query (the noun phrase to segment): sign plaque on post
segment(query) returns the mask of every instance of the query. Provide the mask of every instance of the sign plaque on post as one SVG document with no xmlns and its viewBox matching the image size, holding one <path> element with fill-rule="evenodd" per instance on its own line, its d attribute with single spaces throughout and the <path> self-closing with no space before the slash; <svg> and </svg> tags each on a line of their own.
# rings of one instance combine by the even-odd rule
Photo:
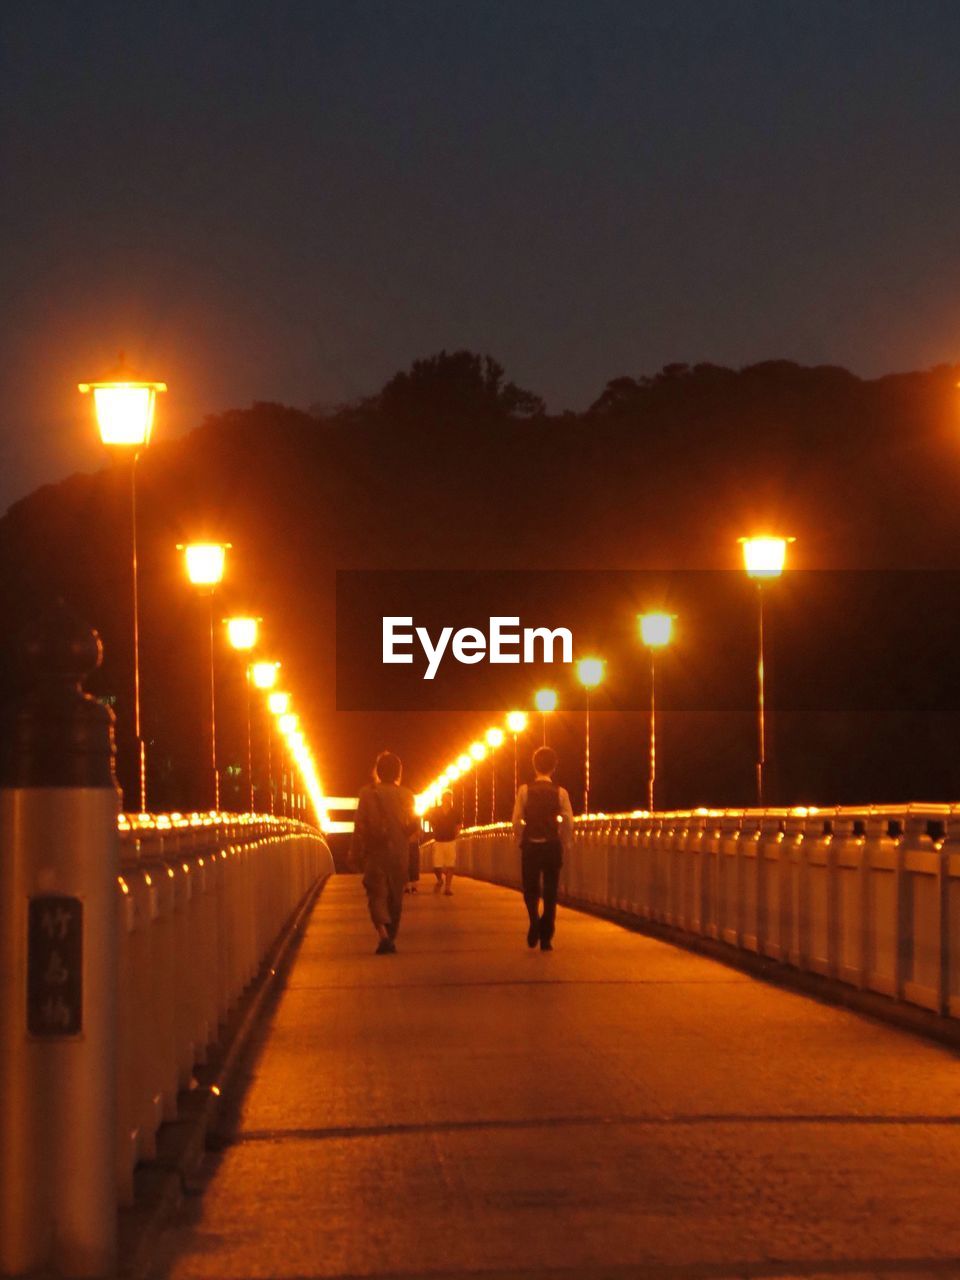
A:
<svg viewBox="0 0 960 1280">
<path fill-rule="evenodd" d="M 75 1036 L 81 1034 L 83 1027 L 83 997 L 82 974 L 83 952 L 83 902 L 75 897 L 53 895 L 30 898 L 28 910 L 27 1020 L 27 1032 L 34 1037 L 46 1038 Z"/>
</svg>

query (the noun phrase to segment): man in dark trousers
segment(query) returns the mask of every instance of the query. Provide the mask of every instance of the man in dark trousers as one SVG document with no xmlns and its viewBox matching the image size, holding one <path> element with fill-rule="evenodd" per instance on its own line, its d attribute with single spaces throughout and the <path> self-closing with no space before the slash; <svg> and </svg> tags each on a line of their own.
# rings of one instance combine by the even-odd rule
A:
<svg viewBox="0 0 960 1280">
<path fill-rule="evenodd" d="M 550 747 L 542 746 L 533 754 L 534 782 L 519 788 L 513 812 L 513 829 L 521 849 L 523 894 L 529 917 L 528 946 L 533 949 L 539 944 L 542 951 L 551 951 L 555 925 L 558 882 L 564 848 L 569 845 L 573 834 L 573 814 L 568 792 L 553 781 L 558 762 L 556 754 Z M 541 894 L 544 909 L 540 915 Z"/>
<path fill-rule="evenodd" d="M 374 782 L 360 790 L 350 854 L 350 865 L 362 871 L 371 918 L 379 938 L 376 955 L 393 954 L 396 950 L 395 941 L 400 921 L 404 888 L 409 876 L 410 844 L 418 837 L 419 827 L 413 792 L 400 785 L 403 764 L 394 753 L 385 750 L 377 757 L 374 768 Z"/>
</svg>

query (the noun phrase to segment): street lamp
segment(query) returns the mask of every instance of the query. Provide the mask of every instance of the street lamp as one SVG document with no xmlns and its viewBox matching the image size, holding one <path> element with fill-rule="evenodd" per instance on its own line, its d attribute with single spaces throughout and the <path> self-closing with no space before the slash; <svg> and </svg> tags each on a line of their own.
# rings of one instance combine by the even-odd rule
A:
<svg viewBox="0 0 960 1280">
<path fill-rule="evenodd" d="M 542 739 L 543 745 L 547 745 L 547 716 L 555 712 L 558 704 L 558 697 L 556 691 L 549 689 L 542 689 L 537 691 L 534 697 L 534 704 L 537 711 L 541 713 L 542 723 Z"/>
<path fill-rule="evenodd" d="M 491 822 L 496 822 L 496 772 L 497 760 L 496 753 L 498 749 L 504 742 L 504 731 L 498 727 L 491 727 L 486 733 L 485 737 L 486 745 L 490 748 L 491 756 Z"/>
<path fill-rule="evenodd" d="M 666 646 L 672 641 L 673 633 L 674 615 L 658 612 L 650 612 L 638 617 L 642 643 L 650 650 L 650 721 L 649 744 L 648 808 L 651 813 L 655 811 L 656 745 L 656 651 Z"/>
<path fill-rule="evenodd" d="M 528 723 L 528 716 L 524 711 L 514 710 L 507 714 L 506 721 L 507 727 L 513 737 L 514 757 L 514 802 L 516 802 L 518 787 L 518 736 L 526 730 Z"/>
<path fill-rule="evenodd" d="M 289 712 L 291 701 L 291 695 L 285 691 L 273 690 L 267 692 L 267 705 L 272 719 L 268 717 L 267 730 L 267 767 L 269 810 L 272 816 L 275 807 L 274 794 L 273 761 L 273 745 L 274 727 L 273 720 Z"/>
<path fill-rule="evenodd" d="M 794 542 L 796 538 L 765 535 L 739 538 L 743 551 L 744 567 L 748 577 L 756 581 L 758 590 L 758 656 L 757 677 L 758 699 L 757 704 L 758 754 L 756 768 L 757 804 L 762 807 L 764 801 L 764 782 L 763 778 L 766 754 L 765 727 L 764 613 L 763 588 L 765 582 L 779 578 L 784 570 L 788 543 Z"/>
<path fill-rule="evenodd" d="M 130 453 L 131 578 L 132 586 L 134 732 L 137 745 L 140 813 L 147 810 L 146 765 L 146 746 L 142 731 L 140 699 L 139 610 L 139 589 L 136 466 L 139 455 L 149 442 L 155 414 L 157 394 L 167 391 L 166 383 L 136 379 L 124 365 L 122 355 L 114 377 L 103 381 L 77 384 L 81 394 L 92 394 L 95 414 L 102 444 L 118 454 Z"/>
<path fill-rule="evenodd" d="M 466 783 L 464 779 L 466 774 L 473 766 L 473 761 L 471 757 L 468 753 L 463 753 L 457 757 L 456 764 L 459 771 L 460 780 L 461 802 L 461 820 L 465 822 L 466 818 L 465 805 L 466 805 L 465 794 Z"/>
<path fill-rule="evenodd" d="M 487 749 L 483 742 L 476 741 L 469 747 L 469 753 L 472 760 L 474 776 L 475 803 L 474 826 L 479 825 L 479 764 L 487 756 Z"/>
<path fill-rule="evenodd" d="M 201 594 L 207 594 L 209 603 L 210 721 L 211 766 L 212 770 L 214 810 L 220 811 L 220 785 L 217 755 L 215 665 L 214 592 L 224 577 L 226 553 L 231 543 L 197 542 L 178 546 L 184 553 L 185 568 L 190 583 L 200 589 Z"/>
<path fill-rule="evenodd" d="M 227 629 L 227 640 L 231 648 L 238 653 L 249 653 L 256 645 L 260 627 L 260 618 L 235 617 L 223 619 Z M 250 666 L 249 662 L 244 665 L 244 685 L 246 689 L 247 719 L 247 784 L 250 812 L 254 811 L 253 782 L 253 736 L 250 730 Z"/>
<path fill-rule="evenodd" d="M 577 676 L 585 691 L 585 772 L 584 795 L 584 814 L 589 813 L 590 773 L 590 691 L 602 682 L 604 675 L 604 661 L 594 657 L 589 657 L 580 660 L 577 664 Z"/>
<path fill-rule="evenodd" d="M 260 660 L 251 665 L 251 676 L 254 686 L 261 691 L 269 691 L 275 687 L 281 663 L 275 661 Z"/>
<path fill-rule="evenodd" d="M 299 718 L 295 713 L 287 712 L 280 715 L 277 720 L 277 726 L 281 734 L 287 739 L 298 730 Z"/>
<path fill-rule="evenodd" d="M 275 690 L 268 694 L 267 703 L 268 709 L 274 717 L 286 714 L 289 710 L 291 700 L 289 692 Z"/>
</svg>

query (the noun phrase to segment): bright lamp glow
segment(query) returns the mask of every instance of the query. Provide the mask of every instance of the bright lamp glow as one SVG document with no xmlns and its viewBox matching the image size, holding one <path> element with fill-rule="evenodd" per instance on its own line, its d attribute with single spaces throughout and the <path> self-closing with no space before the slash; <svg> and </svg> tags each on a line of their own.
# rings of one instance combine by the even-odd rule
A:
<svg viewBox="0 0 960 1280">
<path fill-rule="evenodd" d="M 639 616 L 638 620 L 643 644 L 650 648 L 663 647 L 671 642 L 673 635 L 673 615 L 660 612 L 652 612 Z"/>
<path fill-rule="evenodd" d="M 455 781 L 460 777 L 461 770 L 456 763 L 449 765 L 444 776 L 447 782 L 451 783 Z"/>
<path fill-rule="evenodd" d="M 603 679 L 604 673 L 604 662 L 596 658 L 589 657 L 581 660 L 577 664 L 577 675 L 581 684 L 588 689 L 597 687 Z"/>
<path fill-rule="evenodd" d="M 162 382 L 144 382 L 122 378 L 115 381 L 77 384 L 81 393 L 93 393 L 94 410 L 102 442 L 105 446 L 142 447 L 148 443 L 153 425 L 157 393 L 166 391 L 166 384 Z"/>
<path fill-rule="evenodd" d="M 785 565 L 787 544 L 796 539 L 765 535 L 739 539 L 743 549 L 744 567 L 749 577 L 759 579 L 779 577 L 782 573 Z"/>
<path fill-rule="evenodd" d="M 229 544 L 215 543 L 191 543 L 184 546 L 186 572 L 190 582 L 197 586 L 216 586 L 223 580 L 225 565 L 225 554 Z"/>
<path fill-rule="evenodd" d="M 503 744 L 504 738 L 504 732 L 500 729 L 495 727 L 488 730 L 485 736 L 486 743 L 491 749 L 495 750 Z"/>
<path fill-rule="evenodd" d="M 268 696 L 267 703 L 269 711 L 275 716 L 280 716 L 284 715 L 289 711 L 291 699 L 289 692 L 279 691 L 273 691 Z"/>
<path fill-rule="evenodd" d="M 226 619 L 227 634 L 229 643 L 233 649 L 240 651 L 248 651 L 254 648 L 257 642 L 258 632 L 258 618 L 237 616 Z"/>
<path fill-rule="evenodd" d="M 277 721 L 279 732 L 288 738 L 298 730 L 299 718 L 296 714 L 290 712 L 282 714 Z"/>
<path fill-rule="evenodd" d="M 260 661 L 251 665 L 251 677 L 255 687 L 262 690 L 272 689 L 276 683 L 280 663 L 272 661 Z"/>
<path fill-rule="evenodd" d="M 472 757 L 473 761 L 480 762 L 486 757 L 487 751 L 486 746 L 480 741 L 473 742 L 469 749 L 470 756 Z"/>
<path fill-rule="evenodd" d="M 555 690 L 547 689 L 542 689 L 537 691 L 534 697 L 534 703 L 536 710 L 542 714 L 549 714 L 555 711 L 558 704 L 558 696 Z"/>
<path fill-rule="evenodd" d="M 506 719 L 507 727 L 512 734 L 520 734 L 526 730 L 528 722 L 528 717 L 526 713 L 522 711 L 516 710 L 508 713 Z"/>
<path fill-rule="evenodd" d="M 473 760 L 469 754 L 464 753 L 459 756 L 456 763 L 461 775 L 472 768 Z"/>
</svg>

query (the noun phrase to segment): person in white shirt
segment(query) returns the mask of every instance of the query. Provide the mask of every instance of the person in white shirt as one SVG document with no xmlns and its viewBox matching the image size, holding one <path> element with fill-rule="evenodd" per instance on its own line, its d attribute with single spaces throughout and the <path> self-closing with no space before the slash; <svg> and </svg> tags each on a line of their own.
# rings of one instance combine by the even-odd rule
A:
<svg viewBox="0 0 960 1280">
<path fill-rule="evenodd" d="M 559 875 L 564 849 L 569 846 L 573 835 L 573 812 L 568 792 L 552 780 L 559 760 L 552 748 L 543 745 L 533 754 L 534 782 L 518 789 L 512 820 L 514 832 L 521 850 L 523 895 L 529 918 L 527 944 L 532 950 L 539 944 L 541 951 L 552 951 Z"/>
</svg>

